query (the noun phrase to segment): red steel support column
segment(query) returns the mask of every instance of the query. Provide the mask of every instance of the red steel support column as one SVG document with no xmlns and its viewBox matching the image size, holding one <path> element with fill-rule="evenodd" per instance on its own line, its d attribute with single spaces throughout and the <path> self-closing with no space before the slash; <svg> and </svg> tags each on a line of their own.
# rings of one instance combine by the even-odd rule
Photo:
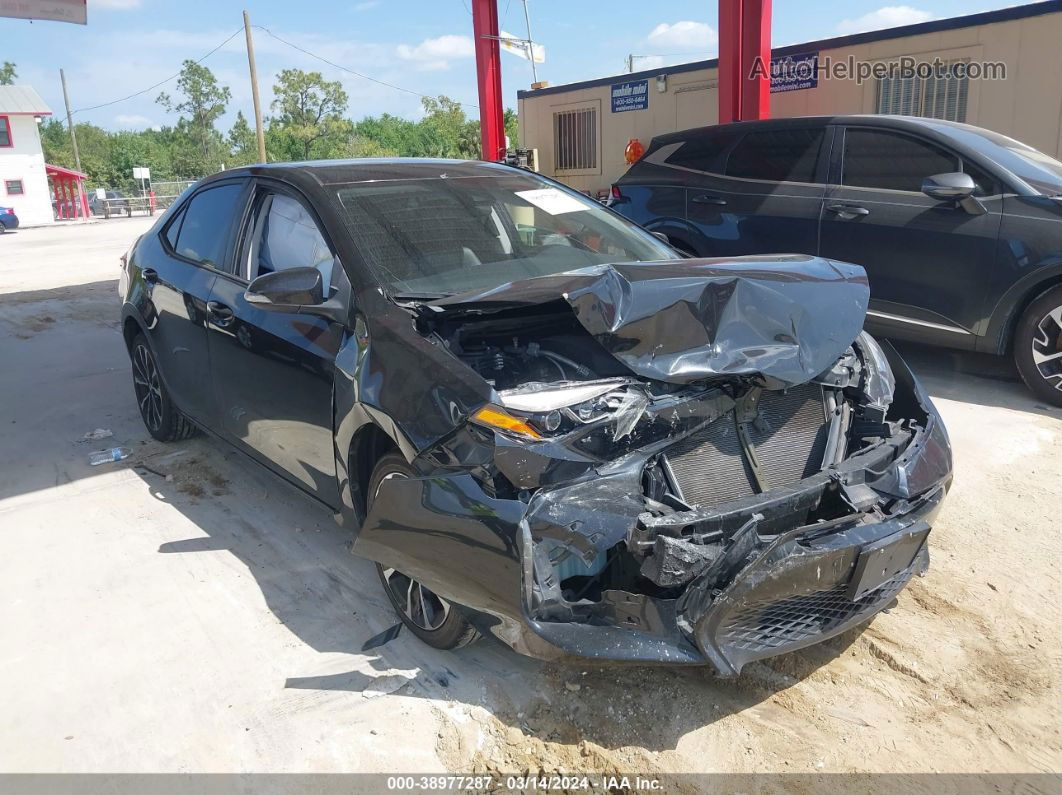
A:
<svg viewBox="0 0 1062 795">
<path fill-rule="evenodd" d="M 500 45 L 498 40 L 499 30 L 497 0 L 471 0 L 472 9 L 480 115 L 481 158 L 486 161 L 496 161 L 505 156 L 505 140 L 501 83 Z"/>
<path fill-rule="evenodd" d="M 719 0 L 719 64 L 718 73 L 719 123 L 768 118 L 770 105 L 771 13 L 771 0 Z M 756 69 L 758 58 L 761 69 Z"/>
</svg>

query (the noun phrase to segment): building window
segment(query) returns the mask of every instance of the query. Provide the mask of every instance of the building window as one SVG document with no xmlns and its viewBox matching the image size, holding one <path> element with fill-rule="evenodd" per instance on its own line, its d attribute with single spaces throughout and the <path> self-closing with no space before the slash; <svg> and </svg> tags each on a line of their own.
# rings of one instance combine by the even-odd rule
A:
<svg viewBox="0 0 1062 795">
<path fill-rule="evenodd" d="M 5 187 L 7 195 L 23 195 L 24 193 L 23 181 L 19 178 L 14 180 L 5 180 Z"/>
<path fill-rule="evenodd" d="M 581 109 L 554 113 L 554 137 L 555 171 L 596 169 L 598 164 L 597 149 L 597 108 Z"/>
<path fill-rule="evenodd" d="M 13 143 L 11 134 L 10 121 L 8 116 L 0 116 L 0 147 L 12 147 Z"/>
<path fill-rule="evenodd" d="M 949 67 L 942 74 L 925 77 L 885 77 L 878 80 L 876 101 L 877 113 L 926 117 L 959 122 L 966 122 L 969 87 L 968 75 L 956 76 Z"/>
</svg>

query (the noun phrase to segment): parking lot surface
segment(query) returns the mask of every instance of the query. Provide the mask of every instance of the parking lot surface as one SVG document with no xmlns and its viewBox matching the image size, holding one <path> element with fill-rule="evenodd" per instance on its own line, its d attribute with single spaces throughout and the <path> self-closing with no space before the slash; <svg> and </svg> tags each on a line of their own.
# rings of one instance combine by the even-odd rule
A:
<svg viewBox="0 0 1062 795">
<path fill-rule="evenodd" d="M 321 506 L 208 436 L 166 446 L 150 439 L 137 414 L 119 319 L 118 258 L 153 219 L 133 218 L 77 226 L 23 230 L 0 239 L 0 716 L 0 769 L 10 772 L 360 772 L 619 770 L 646 772 L 1046 772 L 1062 768 L 1062 740 L 1056 706 L 1062 702 L 1062 537 L 1058 485 L 1062 480 L 1062 411 L 1039 404 L 1001 361 L 916 347 L 902 349 L 936 401 L 953 439 L 956 481 L 931 537 L 932 570 L 901 593 L 897 606 L 868 625 L 810 650 L 750 665 L 737 681 L 716 681 L 707 669 L 600 667 L 531 661 L 488 639 L 451 654 L 430 649 L 407 633 L 367 653 L 363 643 L 396 622 L 371 565 L 346 552 L 348 538 Z M 90 468 L 89 453 L 119 444 L 133 449 L 125 461 Z M 86 441 L 98 428 L 112 435 Z"/>
</svg>

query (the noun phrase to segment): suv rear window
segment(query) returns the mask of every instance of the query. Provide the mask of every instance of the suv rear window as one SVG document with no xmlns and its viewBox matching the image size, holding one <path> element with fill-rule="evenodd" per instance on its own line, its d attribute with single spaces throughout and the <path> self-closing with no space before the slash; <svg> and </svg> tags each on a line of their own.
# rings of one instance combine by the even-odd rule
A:
<svg viewBox="0 0 1062 795">
<path fill-rule="evenodd" d="M 725 172 L 727 176 L 778 182 L 800 182 L 809 183 L 814 181 L 817 159 L 824 132 L 822 129 L 805 129 L 774 129 L 748 133 L 734 149 L 729 156 Z"/>
<path fill-rule="evenodd" d="M 733 143 L 738 134 L 732 130 L 718 129 L 695 133 L 666 159 L 665 163 L 707 172 L 717 172 L 721 170 L 721 166 L 718 162 L 721 154 Z"/>
</svg>

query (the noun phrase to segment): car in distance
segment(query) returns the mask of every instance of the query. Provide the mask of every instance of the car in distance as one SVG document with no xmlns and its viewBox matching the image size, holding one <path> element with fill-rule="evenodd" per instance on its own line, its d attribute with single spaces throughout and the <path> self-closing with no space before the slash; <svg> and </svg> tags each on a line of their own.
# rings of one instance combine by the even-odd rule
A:
<svg viewBox="0 0 1062 795">
<path fill-rule="evenodd" d="M 0 234 L 12 229 L 17 229 L 19 226 L 19 219 L 13 207 L 0 207 Z"/>
<path fill-rule="evenodd" d="M 88 198 L 89 210 L 93 215 L 107 218 L 123 214 L 128 217 L 132 217 L 132 207 L 127 197 L 119 191 L 107 190 L 102 198 L 95 192 L 91 192 Z"/>
<path fill-rule="evenodd" d="M 1040 399 L 1062 406 L 1062 162 L 1010 138 L 977 127 L 932 119 L 892 116 L 839 116 L 746 122 L 691 130 L 655 137 L 642 158 L 613 186 L 611 204 L 623 215 L 667 236 L 674 246 L 697 256 L 729 256 L 777 252 L 799 252 L 861 264 L 866 269 L 872 290 L 866 328 L 875 334 L 961 349 L 1012 355 L 1025 382 Z"/>
<path fill-rule="evenodd" d="M 251 166 L 208 177 L 186 192 L 126 254 L 120 284 L 123 326 L 138 407 L 151 435 L 168 442 L 205 428 L 328 506 L 354 534 L 353 551 L 376 562 L 383 588 L 405 626 L 430 645 L 453 649 L 489 631 L 524 654 L 711 665 L 727 676 L 751 660 L 806 646 L 870 619 L 928 564 L 927 536 L 951 478 L 951 453 L 941 418 L 900 357 L 861 330 L 869 293 L 863 268 L 803 255 L 688 261 L 650 234 L 586 197 L 530 172 L 481 162 L 396 159 Z"/>
</svg>

